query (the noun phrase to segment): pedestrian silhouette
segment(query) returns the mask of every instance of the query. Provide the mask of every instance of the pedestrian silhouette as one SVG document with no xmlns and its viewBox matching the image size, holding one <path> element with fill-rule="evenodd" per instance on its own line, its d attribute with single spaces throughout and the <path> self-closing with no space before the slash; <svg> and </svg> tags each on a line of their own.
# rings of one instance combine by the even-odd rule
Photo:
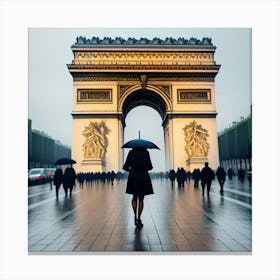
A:
<svg viewBox="0 0 280 280">
<path fill-rule="evenodd" d="M 208 162 L 205 162 L 205 166 L 202 170 L 200 174 L 202 189 L 202 193 L 203 197 L 204 195 L 205 184 L 207 187 L 207 194 L 209 197 L 211 186 L 212 181 L 215 177 L 215 175 L 213 171 L 209 166 Z"/>
<path fill-rule="evenodd" d="M 113 186 L 114 185 L 114 181 L 116 177 L 116 173 L 113 171 L 111 171 L 110 176 L 111 185 Z"/>
<path fill-rule="evenodd" d="M 186 178 L 186 172 L 184 168 L 182 167 L 181 166 L 180 173 L 181 186 L 184 187 L 184 185 Z"/>
<path fill-rule="evenodd" d="M 216 174 L 220 187 L 220 194 L 223 195 L 223 186 L 226 179 L 226 173 L 223 167 L 218 167 L 217 172 L 216 170 Z"/>
<path fill-rule="evenodd" d="M 177 185 L 178 183 L 178 188 L 181 188 L 181 172 L 180 168 L 178 168 L 176 173 Z"/>
<path fill-rule="evenodd" d="M 185 177 L 186 177 L 186 173 L 184 169 L 185 168 L 178 168 L 176 173 L 177 183 L 178 181 L 178 186 L 179 188 L 184 187 Z"/>
<path fill-rule="evenodd" d="M 194 169 L 192 175 L 192 177 L 194 181 L 194 188 L 198 188 L 199 187 L 198 184 L 200 177 L 200 170 L 198 169 Z"/>
<path fill-rule="evenodd" d="M 73 168 L 71 164 L 71 167 L 67 167 L 64 172 L 63 177 L 63 186 L 65 193 L 66 197 L 68 194 L 68 188 L 70 192 L 70 197 L 72 194 L 73 186 L 75 185 L 76 175 L 74 168 Z"/>
<path fill-rule="evenodd" d="M 186 173 L 186 181 L 189 182 L 191 178 L 191 172 L 189 171 L 187 172 Z"/>
<path fill-rule="evenodd" d="M 232 169 L 230 167 L 227 172 L 229 180 L 232 180 L 232 177 L 235 175 Z"/>
<path fill-rule="evenodd" d="M 176 177 L 176 174 L 175 169 L 174 171 L 173 169 L 169 171 L 168 178 L 169 178 L 171 182 L 171 186 L 173 187 L 174 186 L 174 182 Z"/>
<path fill-rule="evenodd" d="M 134 148 L 129 151 L 126 161 L 123 167 L 123 169 L 129 173 L 127 184 L 126 193 L 133 195 L 132 202 L 132 206 L 134 213 L 134 217 L 135 227 L 140 228 L 144 226 L 140 218 L 143 210 L 144 204 L 144 196 L 149 195 L 154 193 L 153 190 L 150 176 L 149 175 L 148 170 L 152 170 L 153 167 L 150 159 L 149 152 L 144 148 Z M 138 199 L 139 205 L 137 202 Z"/>
<path fill-rule="evenodd" d="M 61 184 L 62 184 L 63 174 L 63 172 L 61 168 L 57 168 L 54 174 L 53 180 L 56 190 L 56 198 L 58 198 L 59 189 Z"/>
<path fill-rule="evenodd" d="M 238 171 L 237 176 L 238 174 L 238 180 L 242 182 L 245 180 L 246 172 L 244 169 L 240 168 Z"/>
</svg>

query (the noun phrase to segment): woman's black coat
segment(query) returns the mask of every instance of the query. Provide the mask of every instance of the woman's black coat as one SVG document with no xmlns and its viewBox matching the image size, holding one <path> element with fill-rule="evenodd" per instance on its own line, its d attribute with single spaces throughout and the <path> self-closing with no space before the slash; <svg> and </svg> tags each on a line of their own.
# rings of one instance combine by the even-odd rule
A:
<svg viewBox="0 0 280 280">
<path fill-rule="evenodd" d="M 76 175 L 75 170 L 71 167 L 67 167 L 65 170 L 64 174 L 63 175 L 63 187 L 68 188 L 70 188 L 74 186 L 75 185 Z"/>
<path fill-rule="evenodd" d="M 63 172 L 61 168 L 57 168 L 59 169 L 56 169 L 53 179 L 54 185 L 56 186 L 60 186 L 62 182 L 63 174 Z"/>
<path fill-rule="evenodd" d="M 135 148 L 130 151 L 128 155 L 125 163 L 123 169 L 129 173 L 127 184 L 126 193 L 139 196 L 154 194 L 151 181 L 148 171 L 153 168 L 150 158 L 149 153 L 146 149 L 137 149 Z"/>
</svg>

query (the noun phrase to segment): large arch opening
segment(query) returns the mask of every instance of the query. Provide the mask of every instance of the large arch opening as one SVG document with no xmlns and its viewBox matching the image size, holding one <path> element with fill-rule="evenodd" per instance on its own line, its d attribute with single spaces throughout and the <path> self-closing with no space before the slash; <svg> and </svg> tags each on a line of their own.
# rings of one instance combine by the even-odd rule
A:
<svg viewBox="0 0 280 280">
<path fill-rule="evenodd" d="M 129 111 L 138 106 L 145 105 L 151 107 L 157 111 L 161 117 L 163 122 L 166 115 L 167 106 L 166 106 L 165 102 L 161 96 L 154 92 L 150 90 L 144 89 L 139 89 L 128 95 L 123 103 L 122 108 L 123 115 L 125 120 L 125 118 Z"/>
<path fill-rule="evenodd" d="M 166 115 L 166 105 L 163 99 L 157 94 L 149 90 L 140 89 L 130 94 L 125 100 L 122 107 L 123 114 L 125 122 L 124 133 L 124 143 L 132 139 L 138 138 L 138 130 L 141 134 L 141 138 L 154 142 L 161 150 L 150 149 L 149 151 L 153 165 L 153 172 L 161 172 L 166 170 L 165 157 L 165 150 L 164 133 L 162 123 Z M 124 161 L 129 150 L 125 148 L 124 155 Z"/>
</svg>

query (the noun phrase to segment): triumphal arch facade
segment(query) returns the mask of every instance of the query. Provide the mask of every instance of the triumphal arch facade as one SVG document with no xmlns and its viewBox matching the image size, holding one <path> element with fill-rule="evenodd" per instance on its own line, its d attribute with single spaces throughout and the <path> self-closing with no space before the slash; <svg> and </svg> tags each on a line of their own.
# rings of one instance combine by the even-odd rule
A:
<svg viewBox="0 0 280 280">
<path fill-rule="evenodd" d="M 151 40 L 144 38 L 138 39 L 130 38 L 126 40 L 119 38 L 91 38 L 77 37 L 75 44 L 71 46 L 75 59 L 67 66 L 73 78 L 73 128 L 72 157 L 77 161 L 76 170 L 82 172 L 118 171 L 122 170 L 123 160 L 123 145 L 125 121 L 126 116 L 130 110 L 140 105 L 146 105 L 155 109 L 161 115 L 164 134 L 166 161 L 166 170 L 182 167 L 191 171 L 195 168 L 202 168 L 206 160 L 212 168 L 216 168 L 219 163 L 216 121 L 215 90 L 214 80 L 220 67 L 214 60 L 215 47 L 212 43 L 210 38 L 197 39 L 171 38 L 161 39 L 155 38 Z"/>
</svg>

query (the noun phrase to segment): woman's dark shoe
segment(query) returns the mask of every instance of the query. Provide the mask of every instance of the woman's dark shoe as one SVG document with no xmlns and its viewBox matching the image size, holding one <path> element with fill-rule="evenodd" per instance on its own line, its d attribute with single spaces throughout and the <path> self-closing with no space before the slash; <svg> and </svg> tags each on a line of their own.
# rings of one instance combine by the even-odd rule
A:
<svg viewBox="0 0 280 280">
<path fill-rule="evenodd" d="M 135 225 L 139 228 L 142 228 L 143 227 L 143 223 L 142 223 L 141 219 L 138 219 L 137 221 L 137 225 Z"/>
<path fill-rule="evenodd" d="M 138 222 L 137 218 L 136 217 L 135 215 L 134 220 L 135 226 L 137 226 Z"/>
</svg>

